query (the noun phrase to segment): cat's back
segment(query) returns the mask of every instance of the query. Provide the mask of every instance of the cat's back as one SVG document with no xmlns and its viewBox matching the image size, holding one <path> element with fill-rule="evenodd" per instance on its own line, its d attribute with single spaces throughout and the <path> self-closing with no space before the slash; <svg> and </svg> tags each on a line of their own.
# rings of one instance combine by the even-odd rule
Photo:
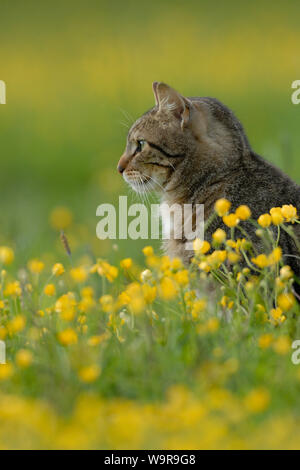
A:
<svg viewBox="0 0 300 470">
<path fill-rule="evenodd" d="M 295 205 L 300 213 L 300 186 L 279 169 L 252 151 L 247 157 L 243 158 L 234 170 L 227 177 L 225 196 L 230 200 L 234 208 L 242 204 L 247 204 L 252 210 L 253 216 L 257 217 L 261 214 L 267 212 L 273 207 L 277 207 L 286 204 L 291 204 Z"/>
</svg>

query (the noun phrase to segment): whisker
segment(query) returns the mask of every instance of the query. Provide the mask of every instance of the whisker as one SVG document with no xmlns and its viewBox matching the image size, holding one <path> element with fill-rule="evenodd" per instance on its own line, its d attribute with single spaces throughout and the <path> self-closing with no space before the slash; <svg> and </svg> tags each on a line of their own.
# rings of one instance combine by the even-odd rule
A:
<svg viewBox="0 0 300 470">
<path fill-rule="evenodd" d="M 156 184 L 164 191 L 164 189 L 162 185 L 155 179 L 149 175 L 146 176 L 149 178 Z"/>
</svg>

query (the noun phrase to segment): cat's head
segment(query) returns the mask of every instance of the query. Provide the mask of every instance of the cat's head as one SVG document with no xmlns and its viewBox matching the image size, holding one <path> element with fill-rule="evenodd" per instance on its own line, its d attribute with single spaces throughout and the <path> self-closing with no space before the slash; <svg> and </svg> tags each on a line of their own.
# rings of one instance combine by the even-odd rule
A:
<svg viewBox="0 0 300 470">
<path fill-rule="evenodd" d="M 186 98 L 165 83 L 153 82 L 153 89 L 155 100 L 155 106 L 138 119 L 129 130 L 125 152 L 120 159 L 118 165 L 118 170 L 135 191 L 142 192 L 153 189 L 159 192 L 169 191 L 181 182 L 182 185 L 192 183 L 196 178 L 212 172 L 218 173 L 235 164 L 240 157 L 251 149 L 240 123 L 229 109 L 217 100 L 213 98 Z"/>
</svg>

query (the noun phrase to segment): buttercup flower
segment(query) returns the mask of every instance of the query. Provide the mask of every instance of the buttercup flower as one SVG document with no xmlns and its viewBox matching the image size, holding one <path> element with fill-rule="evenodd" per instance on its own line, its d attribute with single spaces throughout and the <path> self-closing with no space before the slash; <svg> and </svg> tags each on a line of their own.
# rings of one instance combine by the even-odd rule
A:
<svg viewBox="0 0 300 470">
<path fill-rule="evenodd" d="M 23 330 L 24 330 L 26 323 L 26 319 L 24 315 L 18 314 L 20 315 L 16 315 L 13 319 L 8 322 L 7 327 L 10 334 L 15 334 L 20 332 Z"/>
<path fill-rule="evenodd" d="M 52 270 L 52 274 L 56 276 L 58 276 L 62 275 L 65 271 L 64 267 L 61 263 L 57 263 L 53 266 Z"/>
<path fill-rule="evenodd" d="M 43 262 L 37 259 L 33 259 L 28 262 L 28 269 L 34 274 L 39 274 L 43 271 L 45 266 Z"/>
<path fill-rule="evenodd" d="M 272 219 L 270 215 L 268 214 L 262 214 L 257 220 L 259 225 L 265 228 L 270 226 Z"/>
<path fill-rule="evenodd" d="M 67 346 L 76 344 L 78 339 L 77 336 L 76 332 L 71 328 L 68 328 L 58 333 L 58 339 L 60 343 L 64 346 Z"/>
<path fill-rule="evenodd" d="M 127 270 L 131 268 L 133 263 L 131 258 L 126 258 L 120 261 L 120 266 L 125 270 Z"/>
<path fill-rule="evenodd" d="M 260 268 L 264 268 L 268 266 L 269 266 L 269 262 L 268 258 L 265 254 L 261 254 L 254 258 L 252 258 L 252 262 L 258 266 Z"/>
<path fill-rule="evenodd" d="M 44 289 L 44 293 L 48 296 L 54 296 L 56 291 L 54 284 L 47 284 Z"/>
<path fill-rule="evenodd" d="M 2 246 L 0 248 L 0 264 L 8 265 L 12 263 L 14 260 L 14 254 L 13 250 L 10 247 Z"/>
<path fill-rule="evenodd" d="M 33 355 L 31 352 L 31 351 L 24 349 L 20 349 L 17 353 L 15 358 L 16 362 L 17 365 L 22 368 L 28 368 L 31 364 L 33 360 Z"/>
<path fill-rule="evenodd" d="M 152 255 L 154 254 L 153 247 L 149 246 L 147 246 L 142 249 L 144 250 L 142 250 L 144 255 L 148 257 L 150 256 L 154 256 Z"/>
<path fill-rule="evenodd" d="M 251 216 L 251 212 L 250 208 L 246 205 L 242 205 L 238 207 L 235 212 L 237 217 L 241 220 L 246 220 L 250 218 Z"/>
<path fill-rule="evenodd" d="M 232 214 L 225 215 L 223 216 L 223 220 L 224 224 L 231 228 L 236 227 L 238 224 L 240 219 L 238 217 L 235 213 L 230 213 Z"/>
<path fill-rule="evenodd" d="M 215 206 L 215 210 L 217 214 L 221 217 L 227 214 L 231 206 L 231 204 L 228 200 L 223 198 L 216 201 Z"/>
<path fill-rule="evenodd" d="M 297 214 L 297 210 L 294 206 L 290 204 L 291 205 L 283 205 L 281 210 L 282 214 L 288 223 L 289 222 L 293 222 L 298 218 Z"/>
<path fill-rule="evenodd" d="M 159 289 L 161 297 L 166 300 L 170 300 L 177 296 L 177 288 L 174 282 L 171 278 L 167 277 L 165 277 L 161 280 L 160 285 L 160 289 Z"/>
<path fill-rule="evenodd" d="M 263 388 L 258 388 L 253 390 L 245 397 L 245 406 L 248 411 L 252 413 L 259 413 L 263 411 L 269 406 L 270 400 L 270 396 L 269 391 Z"/>
<path fill-rule="evenodd" d="M 81 380 L 82 381 L 86 383 L 91 383 L 95 381 L 99 376 L 101 371 L 100 367 L 96 364 L 94 364 L 87 366 L 83 367 L 79 370 L 78 375 Z"/>
<path fill-rule="evenodd" d="M 282 222 L 283 224 L 284 219 L 281 208 L 279 207 L 275 207 L 270 210 L 270 211 L 272 223 L 275 225 L 280 225 Z"/>
<path fill-rule="evenodd" d="M 284 312 L 289 310 L 294 306 L 295 302 L 295 298 L 293 294 L 289 292 L 287 293 L 283 293 L 278 296 L 277 301 L 278 306 L 284 311 Z"/>
<path fill-rule="evenodd" d="M 226 239 L 226 235 L 225 231 L 219 228 L 213 233 L 212 237 L 215 242 L 219 244 L 223 243 Z"/>
<path fill-rule="evenodd" d="M 207 241 L 203 241 L 198 238 L 196 238 L 193 242 L 193 248 L 196 254 L 203 254 L 207 253 L 210 249 L 210 243 Z"/>
</svg>

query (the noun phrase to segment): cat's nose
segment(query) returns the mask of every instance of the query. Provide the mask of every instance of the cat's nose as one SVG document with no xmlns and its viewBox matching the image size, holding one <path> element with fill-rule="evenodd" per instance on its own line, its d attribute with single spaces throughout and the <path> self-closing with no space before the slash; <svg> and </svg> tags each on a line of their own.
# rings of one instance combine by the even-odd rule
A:
<svg viewBox="0 0 300 470">
<path fill-rule="evenodd" d="M 119 163 L 117 166 L 117 169 L 121 175 L 124 171 L 126 169 L 124 168 L 126 167 L 122 166 L 123 165 Z"/>
<path fill-rule="evenodd" d="M 126 168 L 128 161 L 128 157 L 124 154 L 123 154 L 119 161 L 117 166 L 117 170 L 118 170 L 120 174 L 122 174 Z"/>
</svg>

